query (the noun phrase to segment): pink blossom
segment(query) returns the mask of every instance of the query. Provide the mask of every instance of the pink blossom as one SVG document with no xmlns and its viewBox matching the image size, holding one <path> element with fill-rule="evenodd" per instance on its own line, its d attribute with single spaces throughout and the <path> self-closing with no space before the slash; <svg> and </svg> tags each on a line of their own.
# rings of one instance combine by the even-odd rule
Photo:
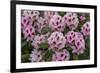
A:
<svg viewBox="0 0 100 73">
<path fill-rule="evenodd" d="M 22 15 L 31 19 L 33 22 L 38 19 L 40 14 L 39 11 L 31 10 L 23 10 L 23 11 Z"/>
<path fill-rule="evenodd" d="M 79 22 L 77 14 L 72 12 L 69 12 L 65 14 L 63 18 L 63 24 L 64 24 L 72 30 L 76 29 L 78 25 Z"/>
<path fill-rule="evenodd" d="M 53 53 L 52 60 L 55 61 L 68 61 L 70 59 L 70 55 L 68 51 L 65 49 L 61 50 L 63 51 L 56 51 L 54 55 Z"/>
<path fill-rule="evenodd" d="M 24 38 L 28 40 L 26 41 L 32 41 L 33 40 L 35 35 L 35 31 L 32 25 L 29 25 L 23 30 Z"/>
<path fill-rule="evenodd" d="M 65 39 L 65 38 L 61 32 L 58 32 L 56 31 L 52 33 L 48 39 L 48 44 L 50 45 L 50 49 L 55 50 L 59 50 L 65 47 L 66 40 Z"/>
<path fill-rule="evenodd" d="M 72 53 L 75 53 L 79 55 L 80 54 L 84 53 L 85 47 L 85 42 L 83 36 L 80 32 L 69 31 L 65 36 L 66 40 L 66 45 L 72 48 L 73 49 Z"/>
<path fill-rule="evenodd" d="M 32 43 L 32 44 L 36 50 L 37 49 L 39 48 L 39 44 L 44 43 L 46 40 L 44 35 L 39 35 L 41 36 L 37 35 L 34 37 L 34 39 Z"/>
<path fill-rule="evenodd" d="M 62 24 L 62 17 L 60 15 L 56 14 L 55 14 L 50 21 L 49 26 L 53 31 L 60 31 L 60 32 L 64 31 L 64 26 L 66 25 Z"/>
<path fill-rule="evenodd" d="M 44 17 L 47 21 L 49 25 L 49 23 L 51 18 L 56 14 L 57 14 L 57 12 L 51 11 L 45 11 L 44 13 Z"/>
<path fill-rule="evenodd" d="M 65 36 L 65 37 L 67 43 L 72 44 L 74 40 L 75 34 L 75 32 L 73 31 L 69 31 Z"/>
<path fill-rule="evenodd" d="M 84 53 L 85 49 L 86 49 L 85 46 L 85 42 L 83 36 L 80 32 L 75 32 L 75 47 L 73 49 L 73 53 L 77 53 L 78 55 Z"/>
<path fill-rule="evenodd" d="M 90 22 L 89 21 L 85 23 L 81 29 L 81 33 L 82 32 L 84 36 L 89 36 L 90 34 Z"/>
<path fill-rule="evenodd" d="M 21 27 L 23 31 L 28 25 L 32 25 L 33 21 L 32 23 L 32 20 L 27 17 L 23 16 L 21 18 Z"/>
<path fill-rule="evenodd" d="M 32 62 L 41 62 L 42 60 L 42 51 L 35 49 L 34 49 L 30 55 L 29 61 L 30 60 Z"/>
<path fill-rule="evenodd" d="M 41 32 L 43 28 L 48 26 L 48 24 L 45 18 L 41 17 L 40 16 L 36 22 L 35 22 L 33 26 L 34 26 L 36 32 L 42 33 Z"/>
</svg>

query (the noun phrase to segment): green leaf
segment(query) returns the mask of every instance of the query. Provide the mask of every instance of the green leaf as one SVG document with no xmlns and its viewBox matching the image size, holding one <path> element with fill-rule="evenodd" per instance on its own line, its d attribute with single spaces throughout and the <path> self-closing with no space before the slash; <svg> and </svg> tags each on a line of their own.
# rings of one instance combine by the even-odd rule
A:
<svg viewBox="0 0 100 73">
<path fill-rule="evenodd" d="M 90 37 L 87 37 L 85 40 L 85 48 L 86 48 L 83 54 L 80 54 L 79 57 L 80 60 L 85 60 L 90 59 Z"/>
<path fill-rule="evenodd" d="M 40 45 L 39 43 L 39 48 L 46 49 L 47 49 L 49 45 L 47 44 L 49 43 L 41 43 Z"/>
<path fill-rule="evenodd" d="M 78 55 L 74 54 L 73 53 L 73 58 L 74 60 L 78 60 Z"/>
<path fill-rule="evenodd" d="M 54 53 L 50 50 L 47 50 L 44 55 L 43 58 L 45 61 L 51 61 L 52 59 L 52 53 Z"/>
<path fill-rule="evenodd" d="M 51 32 L 51 28 L 47 27 L 44 27 L 42 30 L 42 34 L 47 34 L 45 33 Z"/>
<path fill-rule="evenodd" d="M 29 62 L 29 60 L 30 54 L 26 54 L 22 55 L 22 59 L 21 57 L 22 60 L 20 61 L 25 62 Z"/>
<path fill-rule="evenodd" d="M 72 51 L 72 48 L 68 47 L 67 49 L 68 51 Z"/>
<path fill-rule="evenodd" d="M 67 28 L 64 28 L 64 33 L 63 31 L 64 35 L 69 31 L 69 28 L 65 27 Z"/>
<path fill-rule="evenodd" d="M 67 12 L 59 12 L 58 11 L 59 15 L 63 17 L 66 13 Z"/>
<path fill-rule="evenodd" d="M 21 45 L 21 49 L 22 55 L 25 54 L 30 54 L 32 50 L 33 46 L 32 47 L 31 43 L 27 42 L 23 42 Z"/>
<path fill-rule="evenodd" d="M 24 41 L 21 45 L 21 47 L 23 47 L 28 43 Z"/>
</svg>

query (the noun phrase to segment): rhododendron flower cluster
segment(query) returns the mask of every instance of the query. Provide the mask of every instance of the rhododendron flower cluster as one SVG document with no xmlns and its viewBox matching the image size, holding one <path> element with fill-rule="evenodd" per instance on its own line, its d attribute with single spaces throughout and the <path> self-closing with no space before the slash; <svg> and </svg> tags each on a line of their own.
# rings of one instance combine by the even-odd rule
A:
<svg viewBox="0 0 100 73">
<path fill-rule="evenodd" d="M 65 14 L 63 18 L 63 24 L 64 24 L 72 30 L 76 29 L 78 25 L 79 21 L 77 14 L 72 12 L 69 12 Z"/>
<path fill-rule="evenodd" d="M 53 53 L 53 55 L 52 60 L 55 61 L 66 61 L 70 59 L 70 55 L 68 51 L 65 49 L 63 49 L 63 50 L 59 52 L 57 50 L 54 55 Z"/>
<path fill-rule="evenodd" d="M 65 47 L 66 40 L 65 39 L 64 35 L 60 32 L 55 31 L 55 32 L 52 33 L 48 39 L 48 44 L 50 45 L 50 49 L 57 50 L 59 50 Z"/>
<path fill-rule="evenodd" d="M 46 19 L 42 17 L 39 17 L 36 22 L 35 21 L 33 26 L 35 29 L 35 31 L 41 33 L 42 29 L 47 26 L 48 26 L 48 23 Z"/>
<path fill-rule="evenodd" d="M 50 21 L 49 25 L 52 30 L 55 31 L 60 31 L 60 32 L 64 30 L 64 26 L 65 26 L 62 22 L 62 17 L 60 15 L 56 14 L 55 14 Z"/>
<path fill-rule="evenodd" d="M 37 62 L 42 61 L 42 52 L 38 50 L 34 49 L 32 52 L 32 54 L 30 54 L 30 58 L 28 58 L 32 61 L 30 62 Z"/>
<path fill-rule="evenodd" d="M 54 61 L 62 61 L 79 60 L 83 60 L 88 59 L 91 57 L 89 56 L 90 50 L 90 20 L 89 13 L 85 13 L 71 12 L 63 12 L 57 11 L 59 12 L 53 11 L 45 11 L 27 10 L 22 10 L 21 13 L 21 34 L 22 54 L 22 62 L 37 62 Z M 43 33 L 44 32 L 46 33 Z"/>
<path fill-rule="evenodd" d="M 71 47 L 73 49 L 72 53 L 74 53 L 78 54 L 78 55 L 83 53 L 86 48 L 85 47 L 85 42 L 83 36 L 80 32 L 69 31 L 65 36 L 66 40 L 67 45 L 66 43 L 66 45 Z"/>
<path fill-rule="evenodd" d="M 33 44 L 34 48 L 38 49 L 39 48 L 39 44 L 43 43 L 44 41 L 45 43 L 45 36 L 43 35 L 38 36 L 40 35 L 36 35 L 34 38 L 33 43 L 32 41 L 32 46 Z"/>
<path fill-rule="evenodd" d="M 27 39 L 27 41 L 31 40 L 32 41 L 35 35 L 35 31 L 32 25 L 32 20 L 27 17 L 22 16 L 21 23 L 22 31 L 25 39 Z"/>
<path fill-rule="evenodd" d="M 84 36 L 89 36 L 90 34 L 90 22 L 89 21 L 85 23 L 81 29 L 82 32 Z"/>
<path fill-rule="evenodd" d="M 26 10 L 24 10 L 22 15 L 25 17 L 27 17 L 33 21 L 34 21 L 38 19 L 40 14 L 39 15 L 39 11 Z"/>
<path fill-rule="evenodd" d="M 56 14 L 57 14 L 57 12 L 51 11 L 45 11 L 44 13 L 44 17 L 48 23 L 49 24 L 51 18 Z"/>
</svg>

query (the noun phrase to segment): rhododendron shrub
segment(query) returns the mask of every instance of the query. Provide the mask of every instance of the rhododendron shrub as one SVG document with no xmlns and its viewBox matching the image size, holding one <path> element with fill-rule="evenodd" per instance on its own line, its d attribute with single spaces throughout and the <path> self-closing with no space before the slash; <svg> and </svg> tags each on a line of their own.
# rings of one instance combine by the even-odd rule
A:
<svg viewBox="0 0 100 73">
<path fill-rule="evenodd" d="M 40 62 L 57 61 L 66 61 L 81 60 L 85 60 L 90 59 L 90 25 L 91 27 L 90 21 L 90 17 L 89 13 L 84 13 L 72 12 L 50 11 L 46 11 L 28 10 L 21 10 L 21 61 L 22 63 L 31 62 Z"/>
</svg>

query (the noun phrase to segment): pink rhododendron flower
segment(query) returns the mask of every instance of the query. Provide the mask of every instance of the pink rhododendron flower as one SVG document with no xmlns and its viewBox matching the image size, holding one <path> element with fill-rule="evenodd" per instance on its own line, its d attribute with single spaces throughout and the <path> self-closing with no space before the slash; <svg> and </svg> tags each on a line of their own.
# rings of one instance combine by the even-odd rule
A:
<svg viewBox="0 0 100 73">
<path fill-rule="evenodd" d="M 24 38 L 28 40 L 26 41 L 32 41 L 33 40 L 35 35 L 35 31 L 32 25 L 29 25 L 23 30 Z"/>
<path fill-rule="evenodd" d="M 73 48 L 73 53 L 77 53 L 78 55 L 84 53 L 85 48 L 86 50 L 85 46 L 85 42 L 82 34 L 78 32 L 75 32 L 76 36 L 75 34 L 75 46 L 77 46 Z"/>
<path fill-rule="evenodd" d="M 21 27 L 23 31 L 28 25 L 32 25 L 33 21 L 32 23 L 32 20 L 27 17 L 23 16 L 22 15 L 21 22 Z"/>
<path fill-rule="evenodd" d="M 76 29 L 78 25 L 79 22 L 77 14 L 72 12 L 69 12 L 65 14 L 63 18 L 63 24 L 64 24 L 72 30 Z"/>
<path fill-rule="evenodd" d="M 29 61 L 30 60 L 32 62 L 41 62 L 42 60 L 42 51 L 35 49 L 34 49 L 30 55 Z"/>
<path fill-rule="evenodd" d="M 70 31 L 65 35 L 66 41 L 66 43 L 71 44 L 73 43 L 75 35 L 75 32 L 74 31 Z"/>
<path fill-rule="evenodd" d="M 37 32 L 41 33 L 42 29 L 47 26 L 48 26 L 48 24 L 45 18 L 41 17 L 40 16 L 36 22 L 35 22 L 33 26 L 34 26 L 36 32 Z"/>
<path fill-rule="evenodd" d="M 65 25 L 63 24 L 62 23 L 62 17 L 60 15 L 56 14 L 55 14 L 50 21 L 49 26 L 53 31 L 58 31 L 62 32 L 64 29 Z"/>
<path fill-rule="evenodd" d="M 66 40 L 65 39 L 65 38 L 61 32 L 58 32 L 56 31 L 52 33 L 48 39 L 48 44 L 50 45 L 50 49 L 57 50 L 59 50 L 65 47 Z"/>
<path fill-rule="evenodd" d="M 84 36 L 89 36 L 90 34 L 90 22 L 89 21 L 85 23 L 81 29 L 81 33 L 82 32 Z"/>
<path fill-rule="evenodd" d="M 44 35 L 39 35 L 41 36 L 37 35 L 34 37 L 34 39 L 32 43 L 32 44 L 36 50 L 37 49 L 39 48 L 39 44 L 44 43 L 46 40 Z"/>
<path fill-rule="evenodd" d="M 61 50 L 63 51 L 55 51 L 55 54 L 53 54 L 52 59 L 54 61 L 68 61 L 70 58 L 70 56 L 69 52 L 65 49 Z"/>
<path fill-rule="evenodd" d="M 85 49 L 85 42 L 83 36 L 80 32 L 69 31 L 65 36 L 66 40 L 67 47 L 68 45 L 70 47 L 74 50 L 71 52 L 78 54 L 78 55 L 83 53 Z"/>
<path fill-rule="evenodd" d="M 22 14 L 24 16 L 30 18 L 33 22 L 38 19 L 40 14 L 39 11 L 31 10 L 24 10 Z"/>
<path fill-rule="evenodd" d="M 44 17 L 47 21 L 49 25 L 49 23 L 51 18 L 56 14 L 57 14 L 57 12 L 51 11 L 45 11 L 44 13 Z"/>
</svg>

